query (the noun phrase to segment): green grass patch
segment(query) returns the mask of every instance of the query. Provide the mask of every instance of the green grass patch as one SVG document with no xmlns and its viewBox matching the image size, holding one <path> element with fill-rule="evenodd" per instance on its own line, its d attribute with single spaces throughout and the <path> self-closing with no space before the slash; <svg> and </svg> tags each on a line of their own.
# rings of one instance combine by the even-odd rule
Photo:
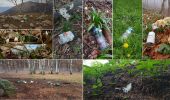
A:
<svg viewBox="0 0 170 100">
<path fill-rule="evenodd" d="M 130 0 L 132 1 L 126 0 L 114 0 L 113 3 L 113 58 L 117 58 L 121 59 L 128 58 L 132 59 L 141 58 L 142 56 L 142 1 L 140 0 Z M 120 39 L 125 31 L 129 28 L 127 27 L 132 27 L 134 31 L 132 33 L 125 41 L 121 41 L 121 39 Z M 124 43 L 128 43 L 128 48 L 124 48 L 123 45 Z"/>
</svg>

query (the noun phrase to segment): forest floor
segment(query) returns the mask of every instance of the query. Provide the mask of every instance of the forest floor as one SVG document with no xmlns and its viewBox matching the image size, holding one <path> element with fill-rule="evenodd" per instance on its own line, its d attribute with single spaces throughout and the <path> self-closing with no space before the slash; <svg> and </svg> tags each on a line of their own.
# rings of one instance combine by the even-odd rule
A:
<svg viewBox="0 0 170 100">
<path fill-rule="evenodd" d="M 108 73 L 104 74 L 102 78 L 101 77 L 102 86 L 101 88 L 97 88 L 93 86 L 93 84 L 94 80 L 92 79 L 85 81 L 88 84 L 84 85 L 84 99 L 87 100 L 91 99 L 96 100 L 168 100 L 170 96 L 170 72 L 168 75 L 168 73 L 161 76 L 155 77 L 135 77 L 128 74 L 128 72 L 120 71 L 119 74 Z M 132 89 L 127 93 L 123 92 L 122 88 L 127 86 L 130 83 L 132 83 Z"/>
<path fill-rule="evenodd" d="M 159 59 L 166 59 L 170 58 L 170 46 L 168 47 L 166 52 L 162 53 L 158 52 L 159 48 L 163 47 L 163 48 L 165 47 L 161 44 L 170 44 L 170 27 L 168 26 L 169 27 L 160 28 L 155 31 L 156 35 L 155 44 L 151 45 L 153 46 L 148 46 L 146 43 L 147 36 L 150 31 L 152 31 L 151 25 L 156 22 L 156 21 L 164 18 L 160 13 L 156 12 L 153 13 L 153 11 L 145 10 L 144 11 L 144 17 L 143 15 L 144 19 L 143 17 L 144 21 L 144 32 L 143 39 L 144 43 L 143 54 L 144 58 Z M 167 54 L 164 54 L 165 53 Z"/>
<path fill-rule="evenodd" d="M 0 20 L 1 26 L 0 24 L 0 29 L 53 29 L 53 28 L 52 24 L 53 25 L 52 21 L 53 19 L 52 14 L 50 15 L 51 14 L 35 13 L 30 13 L 26 14 L 20 14 L 4 15 L 0 15 Z"/>
<path fill-rule="evenodd" d="M 50 59 L 52 56 L 52 31 L 50 30 L 0 30 L 0 59 L 39 59 L 46 58 Z"/>
<path fill-rule="evenodd" d="M 83 23 L 84 23 L 83 27 L 84 31 L 83 38 L 83 58 L 86 59 L 96 59 L 94 58 L 103 59 L 105 58 L 112 59 L 112 46 L 108 46 L 110 47 L 104 50 L 99 50 L 99 44 L 98 44 L 96 39 L 94 35 L 93 36 L 91 32 L 88 32 L 88 27 L 89 27 L 91 22 L 89 21 L 89 17 L 92 10 L 92 9 L 89 8 L 93 7 L 98 11 L 100 11 L 108 20 L 108 24 L 107 22 L 109 29 L 110 27 L 110 31 L 112 32 L 112 1 L 107 0 L 106 2 L 106 0 L 104 1 L 105 0 L 98 1 L 84 0 L 84 7 L 87 7 L 87 10 L 84 9 L 83 14 L 83 19 L 84 17 Z M 109 33 L 111 34 L 113 33 Z"/>
<path fill-rule="evenodd" d="M 0 97 L 0 99 L 19 99 L 17 100 L 24 99 L 48 99 L 50 100 L 55 98 L 58 100 L 80 100 L 82 97 L 82 84 L 77 82 L 78 79 L 80 83 L 81 82 L 80 78 L 81 74 L 77 73 L 73 73 L 74 77 L 73 76 L 66 73 L 62 73 L 58 75 L 47 75 L 49 74 L 43 75 L 33 75 L 18 73 L 19 74 L 13 73 L 9 73 L 5 74 L 0 74 L 0 76 L 2 79 L 6 79 L 13 83 L 16 88 L 16 95 L 15 95 L 8 97 Z M 67 80 L 69 78 L 73 78 L 76 77 L 75 79 Z M 21 82 L 23 81 L 27 82 L 25 83 Z M 64 74 L 64 78 L 63 76 Z M 32 80 L 32 84 L 31 82 Z"/>
<path fill-rule="evenodd" d="M 82 57 L 82 17 L 82 9 L 81 7 L 77 7 L 70 13 L 69 13 L 71 16 L 69 20 L 67 20 L 61 16 L 54 20 L 54 26 L 53 43 L 53 52 L 54 58 L 61 59 L 77 59 L 81 59 Z M 67 32 L 70 31 L 74 34 L 74 38 L 73 40 L 68 42 L 68 43 L 63 44 L 59 44 L 59 35 L 65 32 Z M 68 4 L 74 0 L 64 0 L 62 1 L 60 0 L 55 3 L 55 9 L 58 14 L 60 7 L 61 9 L 64 5 Z M 82 6 L 81 3 L 80 6 Z M 57 16 L 56 14 L 55 17 Z"/>
</svg>

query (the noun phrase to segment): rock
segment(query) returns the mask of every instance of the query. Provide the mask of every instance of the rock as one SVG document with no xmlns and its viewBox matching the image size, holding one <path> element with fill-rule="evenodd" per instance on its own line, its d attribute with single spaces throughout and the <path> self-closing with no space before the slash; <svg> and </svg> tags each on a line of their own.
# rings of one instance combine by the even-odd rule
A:
<svg viewBox="0 0 170 100">
<path fill-rule="evenodd" d="M 43 25 L 46 26 L 52 25 L 52 22 L 48 20 L 44 20 L 46 21 L 42 21 Z"/>
<path fill-rule="evenodd" d="M 0 97 L 4 95 L 4 90 L 2 89 L 0 89 Z"/>
</svg>

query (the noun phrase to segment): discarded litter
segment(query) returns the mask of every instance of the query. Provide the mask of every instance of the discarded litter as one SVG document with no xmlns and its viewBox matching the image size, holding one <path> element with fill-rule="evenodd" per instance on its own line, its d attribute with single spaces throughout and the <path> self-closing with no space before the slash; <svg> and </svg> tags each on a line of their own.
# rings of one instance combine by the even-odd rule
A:
<svg viewBox="0 0 170 100">
<path fill-rule="evenodd" d="M 149 32 L 147 39 L 147 42 L 146 43 L 150 45 L 150 44 L 154 44 L 155 42 L 155 32 L 151 31 L 153 32 Z"/>
<path fill-rule="evenodd" d="M 132 33 L 133 29 L 134 28 L 130 27 L 125 31 L 126 32 L 122 34 L 124 35 L 122 35 L 121 40 L 127 39 L 131 33 Z"/>
<path fill-rule="evenodd" d="M 57 41 L 61 44 L 64 44 L 69 42 L 73 40 L 75 36 L 74 35 L 71 31 L 67 31 L 69 32 L 65 32 L 59 35 L 59 40 Z"/>
<path fill-rule="evenodd" d="M 25 51 L 33 52 L 31 51 L 35 50 L 40 47 L 44 45 L 42 44 L 25 44 L 23 45 L 17 45 L 12 48 L 11 47 L 11 51 L 15 54 L 18 54 Z"/>
<path fill-rule="evenodd" d="M 132 88 L 132 83 L 130 83 L 125 87 L 123 87 L 123 91 L 124 93 L 128 93 Z"/>
<path fill-rule="evenodd" d="M 107 43 L 105 38 L 102 33 L 102 30 L 99 28 L 93 28 L 93 32 L 98 44 L 99 44 L 99 48 L 102 50 L 106 49 L 107 48 L 109 44 Z"/>
</svg>

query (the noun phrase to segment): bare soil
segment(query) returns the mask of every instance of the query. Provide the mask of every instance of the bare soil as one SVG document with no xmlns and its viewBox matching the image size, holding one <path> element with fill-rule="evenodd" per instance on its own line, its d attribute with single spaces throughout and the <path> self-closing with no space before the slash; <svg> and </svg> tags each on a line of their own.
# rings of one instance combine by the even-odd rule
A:
<svg viewBox="0 0 170 100">
<path fill-rule="evenodd" d="M 0 23 L 1 21 L 0 29 L 53 29 L 53 25 L 52 21 L 53 19 L 52 14 L 36 13 L 30 13 L 24 14 L 21 13 L 21 14 L 4 15 L 0 15 Z"/>
<path fill-rule="evenodd" d="M 23 75 L 19 74 L 21 77 L 19 79 L 18 77 L 14 78 L 17 74 L 0 74 L 0 77 L 4 79 L 6 79 L 12 82 L 16 88 L 16 94 L 12 96 L 8 97 L 0 97 L 0 99 L 4 99 L 2 100 L 9 99 L 15 99 L 20 100 L 27 99 L 38 100 L 36 99 L 43 100 L 51 100 L 55 99 L 60 100 L 81 100 L 82 96 L 82 85 L 80 83 L 67 81 L 68 80 L 63 81 L 65 80 L 50 79 L 46 78 L 42 79 L 37 77 L 38 78 L 28 78 L 28 76 L 30 77 L 31 75 Z M 49 84 L 49 82 L 52 83 L 56 83 L 56 82 L 60 84 L 61 85 L 57 86 Z M 24 80 L 28 83 L 18 83 L 19 80 Z M 48 77 L 45 75 L 40 75 L 45 77 Z M 33 81 L 33 83 L 30 83 L 30 81 Z M 11 77 L 9 77 L 13 75 L 15 76 Z"/>
</svg>

